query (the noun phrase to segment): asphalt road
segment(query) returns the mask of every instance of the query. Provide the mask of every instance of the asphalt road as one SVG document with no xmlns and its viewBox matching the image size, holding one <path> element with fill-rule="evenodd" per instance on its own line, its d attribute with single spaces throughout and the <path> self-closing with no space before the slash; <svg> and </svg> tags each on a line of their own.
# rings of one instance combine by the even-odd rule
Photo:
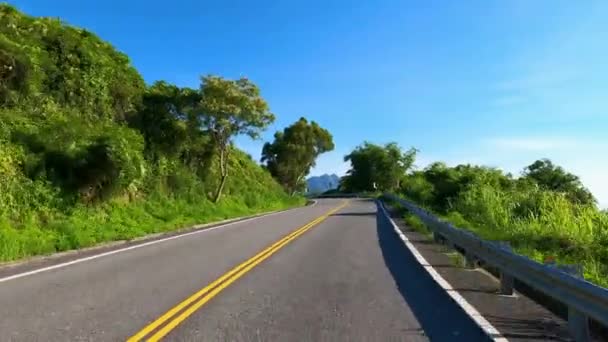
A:
<svg viewBox="0 0 608 342">
<path fill-rule="evenodd" d="M 328 215 L 331 210 L 342 206 L 343 199 L 324 199 L 315 205 L 199 233 L 0 283 L 0 341 L 125 341 L 161 318 L 161 323 L 142 336 L 146 339 L 162 336 L 168 341 L 427 341 L 485 341 L 484 333 L 436 285 L 415 262 L 384 220 L 378 219 L 375 202 L 355 198 L 339 210 Z M 313 227 L 304 226 L 318 218 L 325 219 Z M 274 244 L 273 248 L 253 259 L 249 259 Z M 302 227 L 292 238 L 281 239 Z M 229 276 L 215 283 L 228 272 Z"/>
</svg>

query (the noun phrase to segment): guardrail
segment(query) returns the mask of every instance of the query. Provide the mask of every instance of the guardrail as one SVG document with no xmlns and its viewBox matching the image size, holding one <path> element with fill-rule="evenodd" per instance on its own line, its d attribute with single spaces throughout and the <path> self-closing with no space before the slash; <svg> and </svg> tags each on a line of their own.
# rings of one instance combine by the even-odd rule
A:
<svg viewBox="0 0 608 342">
<path fill-rule="evenodd" d="M 442 240 L 464 251 L 466 264 L 473 268 L 479 260 L 495 268 L 500 272 L 501 292 L 506 295 L 512 295 L 514 278 L 536 290 L 568 306 L 568 326 L 571 334 L 576 341 L 589 341 L 589 317 L 608 328 L 608 289 L 593 284 L 584 280 L 580 272 L 570 268 L 561 269 L 550 265 L 539 263 L 521 255 L 515 254 L 507 243 L 483 240 L 472 233 L 458 228 L 436 217 L 432 214 L 408 201 L 391 194 L 385 194 L 384 197 L 396 202 L 415 215 L 432 231 L 436 240 Z"/>
</svg>

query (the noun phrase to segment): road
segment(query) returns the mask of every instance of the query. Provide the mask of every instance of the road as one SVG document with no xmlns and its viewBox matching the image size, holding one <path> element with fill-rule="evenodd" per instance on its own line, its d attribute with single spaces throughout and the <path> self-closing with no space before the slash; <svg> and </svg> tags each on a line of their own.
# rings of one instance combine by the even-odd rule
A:
<svg viewBox="0 0 608 342">
<path fill-rule="evenodd" d="M 213 341 L 443 341 L 477 341 L 485 339 L 481 329 L 441 291 L 407 253 L 401 242 L 379 218 L 375 202 L 363 199 L 323 199 L 314 206 L 296 209 L 186 236 L 11 280 L 0 282 L 0 341 L 118 341 L 122 340 Z"/>
</svg>

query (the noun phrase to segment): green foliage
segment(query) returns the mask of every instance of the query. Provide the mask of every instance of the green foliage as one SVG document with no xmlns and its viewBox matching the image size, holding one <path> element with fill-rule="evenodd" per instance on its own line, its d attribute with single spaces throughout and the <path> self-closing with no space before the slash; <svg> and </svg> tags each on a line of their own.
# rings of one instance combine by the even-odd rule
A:
<svg viewBox="0 0 608 342">
<path fill-rule="evenodd" d="M 0 104 L 5 106 L 13 104 L 19 101 L 20 94 L 28 94 L 30 90 L 27 80 L 31 77 L 32 68 L 30 61 L 24 53 L 20 50 L 16 44 L 6 39 L 6 37 L 0 36 L 0 97 L 1 101 Z"/>
<path fill-rule="evenodd" d="M 421 172 L 415 172 L 405 177 L 402 184 L 402 191 L 413 199 L 430 206 L 434 209 L 441 212 L 446 212 L 451 209 L 453 202 L 462 192 L 476 182 L 490 183 L 499 188 L 507 187 L 511 185 L 512 181 L 510 176 L 502 174 L 500 170 L 480 166 L 464 165 L 459 165 L 452 168 L 441 162 L 436 162 L 431 164 Z"/>
<path fill-rule="evenodd" d="M 376 145 L 365 141 L 363 145 L 359 146 L 349 154 L 344 157 L 344 160 L 351 163 L 351 168 L 342 180 L 341 189 L 352 192 L 367 191 L 391 191 L 399 188 L 402 180 L 408 170 L 412 167 L 417 151 L 412 148 L 405 152 L 395 143 L 389 143 L 383 146 Z"/>
<path fill-rule="evenodd" d="M 194 107 L 200 100 L 200 96 L 196 91 L 186 88 L 181 89 L 175 86 L 162 81 L 154 83 L 146 92 L 143 97 L 144 108 L 130 119 L 129 124 L 133 127 L 139 130 L 144 137 L 146 145 L 146 154 L 153 159 L 159 159 L 162 155 L 171 156 L 175 156 L 185 149 L 185 145 L 190 134 L 187 125 L 187 111 Z"/>
<path fill-rule="evenodd" d="M 310 123 L 304 118 L 300 118 L 297 122 L 285 128 L 283 132 L 275 132 L 273 143 L 266 143 L 263 148 L 262 153 L 262 161 L 273 176 L 290 193 L 303 190 L 305 186 L 305 178 L 315 164 L 316 158 L 321 154 L 330 151 L 334 149 L 333 138 L 329 132 L 321 127 L 314 121 Z"/>
<path fill-rule="evenodd" d="M 227 80 L 221 77 L 208 75 L 202 78 L 201 91 L 201 99 L 198 105 L 190 114 L 191 121 L 194 122 L 195 127 L 200 127 L 211 139 L 218 152 L 220 172 L 220 182 L 215 193 L 214 202 L 219 202 L 228 174 L 228 157 L 230 153 L 231 141 L 234 136 L 244 134 L 254 139 L 259 137 L 260 132 L 275 120 L 274 116 L 269 110 L 268 104 L 260 95 L 260 90 L 256 85 L 246 78 L 241 78 L 237 80 Z"/>
<path fill-rule="evenodd" d="M 303 198 L 289 196 L 265 169 L 230 144 L 231 138 L 239 134 L 255 136 L 274 119 L 255 86 L 247 80 L 227 81 L 217 77 L 206 77 L 201 90 L 181 88 L 160 81 L 147 88 L 127 57 L 88 31 L 68 26 L 55 19 L 27 17 L 10 6 L 0 4 L 0 146 L 0 262 L 94 245 L 100 242 L 125 239 L 190 225 L 303 204 Z M 221 182 L 225 188 L 225 200 L 216 204 L 209 200 Z M 216 157 L 219 143 L 225 143 L 222 164 Z M 224 171 L 229 167 L 234 177 L 226 180 Z"/>
<path fill-rule="evenodd" d="M 582 184 L 578 176 L 569 173 L 559 166 L 554 165 L 549 159 L 544 159 L 535 161 L 535 162 L 525 168 L 523 173 L 524 177 L 533 181 L 544 189 L 565 193 L 571 201 L 583 204 L 595 204 L 596 201 L 592 194 Z"/>
<path fill-rule="evenodd" d="M 519 252 L 541 262 L 548 256 L 555 257 L 560 263 L 584 265 L 586 279 L 598 284 L 608 287 L 608 214 L 597 209 L 591 195 L 587 196 L 577 177 L 568 173 L 548 160 L 540 160 L 525 169 L 522 177 L 517 179 L 496 169 L 467 165 L 449 167 L 442 163 L 433 163 L 423 170 L 410 173 L 402 182 L 402 194 L 421 205 L 438 213 L 457 226 L 471 230 L 486 239 L 508 241 Z M 419 224 L 406 216 L 409 223 L 418 228 Z"/>
<path fill-rule="evenodd" d="M 48 111 L 58 106 L 78 108 L 78 115 L 99 118 L 123 119 L 136 111 L 145 87 L 143 79 L 131 65 L 127 57 L 88 31 L 68 26 L 56 19 L 44 18 L 33 18 L 23 15 L 8 5 L 0 4 L 0 54 L 0 86 L 1 104 L 27 108 L 33 112 L 42 115 L 49 115 Z"/>
<path fill-rule="evenodd" d="M 553 256 L 563 263 L 574 263 L 584 265 L 588 279 L 604 286 L 608 285 L 608 220 L 608 216 L 591 205 L 573 203 L 565 194 L 531 187 L 525 190 L 501 190 L 487 184 L 478 184 L 464 192 L 456 203 L 450 219 L 454 220 L 454 213 L 458 213 L 460 224 L 489 239 L 509 241 L 517 250 L 542 262 L 545 256 Z"/>
<path fill-rule="evenodd" d="M 20 170 L 31 180 L 47 180 L 64 191 L 66 196 L 77 194 L 88 201 L 98 199 L 104 195 L 110 195 L 115 191 L 136 190 L 145 175 L 145 162 L 143 156 L 143 141 L 138 133 L 123 126 L 104 121 L 92 123 L 77 117 L 55 116 L 48 120 L 41 121 L 31 120 L 22 120 L 22 125 L 13 127 L 10 137 L 12 142 L 22 153 L 19 159 L 13 160 L 21 166 Z"/>
<path fill-rule="evenodd" d="M 237 80 L 227 80 L 221 77 L 209 75 L 202 78 L 201 89 L 201 103 L 194 113 L 200 124 L 220 145 L 228 144 L 233 136 L 244 134 L 254 139 L 258 137 L 261 131 L 274 121 L 275 117 L 269 110 L 268 104 L 260 95 L 260 90 L 256 85 L 246 78 L 241 78 Z"/>
<path fill-rule="evenodd" d="M 426 179 L 423 173 L 417 171 L 408 176 L 405 176 L 402 181 L 401 188 L 402 192 L 409 198 L 425 206 L 428 206 L 432 204 L 434 200 L 434 188 L 433 184 Z"/>
</svg>

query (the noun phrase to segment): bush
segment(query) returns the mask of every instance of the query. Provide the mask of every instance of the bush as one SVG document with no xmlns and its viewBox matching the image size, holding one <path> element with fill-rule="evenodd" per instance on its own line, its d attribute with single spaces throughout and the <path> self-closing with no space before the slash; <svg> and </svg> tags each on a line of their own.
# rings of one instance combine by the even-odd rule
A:
<svg viewBox="0 0 608 342">
<path fill-rule="evenodd" d="M 573 193 L 583 188 L 577 177 L 568 173 L 547 161 L 543 161 L 543 165 L 550 165 L 542 176 L 553 181 L 555 172 L 561 177 L 568 180 L 569 191 L 563 191 L 559 184 L 553 184 L 554 191 L 545 186 L 540 186 L 537 180 L 530 177 L 525 173 L 523 177 L 515 179 L 495 169 L 465 165 L 449 167 L 442 163 L 434 163 L 423 171 L 415 172 L 404 179 L 402 193 L 408 198 L 423 206 L 433 210 L 457 226 L 473 231 L 485 239 L 507 241 L 519 252 L 541 262 L 548 256 L 555 257 L 560 263 L 580 264 L 584 266 L 586 278 L 600 285 L 608 286 L 608 214 L 598 210 L 593 201 L 582 201 L 578 198 L 573 198 Z M 415 226 L 417 222 L 409 222 Z"/>
<path fill-rule="evenodd" d="M 533 188 L 513 190 L 501 190 L 487 184 L 473 184 L 455 199 L 453 208 L 445 215 L 446 219 L 461 228 L 469 229 L 484 238 L 491 240 L 508 241 L 516 251 L 542 262 L 548 256 L 556 258 L 560 263 L 573 264 L 580 264 L 584 266 L 586 279 L 607 287 L 608 283 L 608 216 L 593 206 L 572 203 L 565 194 Z"/>
<path fill-rule="evenodd" d="M 401 190 L 403 194 L 407 197 L 423 205 L 431 205 L 434 201 L 434 188 L 433 184 L 426 180 L 424 176 L 420 173 L 416 173 L 411 176 L 406 178 L 402 183 Z"/>
<path fill-rule="evenodd" d="M 136 110 L 145 89 L 145 85 L 142 78 L 130 64 L 127 57 L 88 31 L 69 26 L 56 19 L 46 18 L 34 18 L 21 14 L 9 5 L 0 4 L 0 18 L 3 24 L 0 28 L 0 49 L 5 65 L 12 63 L 16 66 L 8 74 L 14 90 L 19 96 L 16 105 L 31 109 L 36 112 L 53 104 L 63 107 L 79 108 L 81 117 L 100 118 L 123 119 Z"/>
</svg>

